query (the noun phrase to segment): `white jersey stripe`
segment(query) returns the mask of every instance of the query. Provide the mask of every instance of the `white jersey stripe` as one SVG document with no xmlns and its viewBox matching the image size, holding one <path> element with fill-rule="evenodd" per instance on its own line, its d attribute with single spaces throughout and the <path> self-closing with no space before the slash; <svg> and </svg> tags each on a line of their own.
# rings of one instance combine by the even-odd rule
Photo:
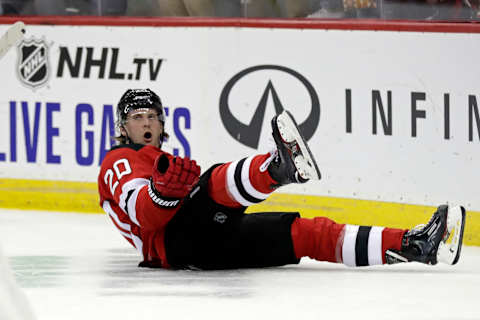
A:
<svg viewBox="0 0 480 320">
<path fill-rule="evenodd" d="M 125 183 L 122 187 L 122 192 L 119 198 L 119 207 L 124 211 L 125 211 L 126 203 L 126 199 L 130 191 L 133 190 L 137 189 L 149 183 L 149 180 L 144 178 L 135 178 Z"/>
<path fill-rule="evenodd" d="M 355 251 L 357 235 L 360 226 L 354 225 L 345 225 L 345 232 L 343 244 L 342 249 L 343 263 L 348 266 L 355 267 L 356 265 L 356 253 Z"/>
<path fill-rule="evenodd" d="M 368 244 L 368 259 L 369 265 L 376 265 L 383 264 L 382 240 L 382 233 L 385 227 L 372 227 L 369 235 Z"/>
<path fill-rule="evenodd" d="M 143 256 L 143 243 L 141 239 L 137 236 L 133 234 L 132 235 L 132 239 L 135 246 L 138 252 Z"/>
<path fill-rule="evenodd" d="M 235 162 L 230 163 L 227 170 L 227 189 L 234 199 L 236 201 L 242 205 L 245 206 L 249 206 L 255 204 L 251 202 L 242 197 L 236 185 L 235 180 L 235 173 L 236 165 L 237 167 L 239 161 L 235 161 Z"/>
<path fill-rule="evenodd" d="M 128 210 L 128 214 L 130 218 L 132 221 L 133 222 L 139 226 L 140 226 L 140 224 L 137 219 L 136 214 L 136 203 L 138 195 L 141 189 L 142 188 L 146 187 L 146 185 L 142 185 L 144 186 L 141 186 L 134 191 L 130 197 L 127 204 Z"/>
<path fill-rule="evenodd" d="M 118 230 L 121 234 L 129 239 L 132 239 L 132 236 L 130 232 L 130 225 L 125 223 L 123 223 L 119 220 L 118 216 L 115 212 L 111 207 L 109 201 L 104 201 L 102 206 L 105 212 L 114 220 L 116 224 L 114 224 L 117 228 Z"/>
<path fill-rule="evenodd" d="M 122 231 L 130 232 L 131 228 L 129 224 L 121 222 L 118 217 L 118 216 L 111 207 L 110 202 L 106 200 L 105 199 L 102 206 L 104 210 L 116 223 L 119 228 L 121 228 L 120 231 L 124 230 Z"/>
<path fill-rule="evenodd" d="M 129 239 L 132 239 L 132 234 L 130 233 L 128 233 L 121 231 L 119 228 L 119 232 L 125 237 Z"/>
<path fill-rule="evenodd" d="M 255 198 L 260 199 L 265 199 L 271 194 L 268 194 L 260 192 L 254 188 L 250 181 L 250 176 L 249 174 L 251 162 L 255 156 L 251 156 L 246 159 L 243 165 L 242 171 L 241 174 L 241 180 L 246 192 Z"/>
<path fill-rule="evenodd" d="M 122 192 L 119 199 L 119 205 L 122 210 L 129 215 L 130 218 L 135 224 L 140 225 L 136 217 L 136 208 L 135 210 L 137 196 L 140 189 L 148 184 L 150 180 L 143 178 L 136 178 L 129 181 L 122 186 Z M 133 192 L 128 200 L 128 203 L 126 203 L 128 195 L 132 190 Z M 127 213 L 126 208 L 129 208 Z"/>
</svg>

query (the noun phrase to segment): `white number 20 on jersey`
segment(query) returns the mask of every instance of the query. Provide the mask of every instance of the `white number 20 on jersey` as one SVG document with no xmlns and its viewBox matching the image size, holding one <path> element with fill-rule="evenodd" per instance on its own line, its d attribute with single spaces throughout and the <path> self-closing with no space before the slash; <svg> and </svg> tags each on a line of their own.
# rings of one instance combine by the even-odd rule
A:
<svg viewBox="0 0 480 320">
<path fill-rule="evenodd" d="M 129 163 L 127 159 L 123 158 L 116 161 L 113 165 L 113 171 L 112 169 L 108 169 L 105 174 L 104 177 L 104 181 L 107 186 L 109 186 L 112 196 L 114 195 L 115 190 L 119 183 L 118 179 L 119 180 L 124 176 L 131 173 L 132 171 Z"/>
</svg>

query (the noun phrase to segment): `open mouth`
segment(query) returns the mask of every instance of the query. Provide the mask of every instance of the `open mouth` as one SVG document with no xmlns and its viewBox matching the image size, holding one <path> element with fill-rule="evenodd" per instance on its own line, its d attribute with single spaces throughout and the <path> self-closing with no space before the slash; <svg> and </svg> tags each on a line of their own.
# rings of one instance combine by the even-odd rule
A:
<svg viewBox="0 0 480 320">
<path fill-rule="evenodd" d="M 152 133 L 150 132 L 145 132 L 144 137 L 145 139 L 150 140 L 152 137 Z"/>
</svg>

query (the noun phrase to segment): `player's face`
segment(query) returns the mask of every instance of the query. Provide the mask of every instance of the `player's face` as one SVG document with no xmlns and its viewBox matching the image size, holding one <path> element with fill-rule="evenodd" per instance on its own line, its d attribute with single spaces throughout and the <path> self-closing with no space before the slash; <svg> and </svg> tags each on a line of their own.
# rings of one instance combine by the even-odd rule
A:
<svg viewBox="0 0 480 320">
<path fill-rule="evenodd" d="M 160 147 L 160 138 L 164 129 L 162 124 L 158 118 L 158 113 L 153 109 L 144 108 L 146 109 L 137 109 L 130 112 L 127 117 L 126 122 L 121 130 L 122 135 L 126 136 L 127 135 L 132 142 L 145 145 L 151 145 L 156 147 Z"/>
</svg>

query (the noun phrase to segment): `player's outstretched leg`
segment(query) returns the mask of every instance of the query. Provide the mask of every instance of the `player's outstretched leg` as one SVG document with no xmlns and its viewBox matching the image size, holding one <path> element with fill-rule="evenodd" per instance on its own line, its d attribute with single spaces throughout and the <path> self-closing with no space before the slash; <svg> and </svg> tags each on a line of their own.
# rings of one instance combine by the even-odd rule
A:
<svg viewBox="0 0 480 320">
<path fill-rule="evenodd" d="M 420 225 L 412 229 L 405 234 L 402 240 L 402 245 L 400 250 L 386 250 L 386 257 L 387 263 L 409 262 L 414 261 L 434 265 L 440 262 L 451 264 L 456 264 L 460 257 L 465 221 L 465 209 L 460 206 L 450 207 L 446 205 L 441 205 L 433 215 L 429 222 L 424 225 Z M 447 243 L 450 238 L 452 240 Z"/>
<path fill-rule="evenodd" d="M 320 179 L 320 172 L 312 154 L 292 115 L 287 111 L 283 111 L 280 115 L 276 115 L 272 120 L 272 133 L 278 149 L 266 154 L 253 156 L 236 161 L 225 163 L 215 168 L 212 172 L 208 187 L 208 192 L 211 198 L 217 203 L 229 207 L 249 206 L 264 201 L 277 187 L 291 183 L 303 183 L 311 179 L 316 180 Z"/>
<path fill-rule="evenodd" d="M 268 170 L 272 178 L 282 185 L 293 183 L 303 183 L 311 179 L 316 180 L 320 179 L 321 175 L 313 155 L 311 152 L 305 139 L 301 133 L 295 120 L 289 111 L 285 110 L 282 113 L 274 117 L 271 122 L 273 137 L 277 146 L 277 155 L 269 165 Z"/>
</svg>

